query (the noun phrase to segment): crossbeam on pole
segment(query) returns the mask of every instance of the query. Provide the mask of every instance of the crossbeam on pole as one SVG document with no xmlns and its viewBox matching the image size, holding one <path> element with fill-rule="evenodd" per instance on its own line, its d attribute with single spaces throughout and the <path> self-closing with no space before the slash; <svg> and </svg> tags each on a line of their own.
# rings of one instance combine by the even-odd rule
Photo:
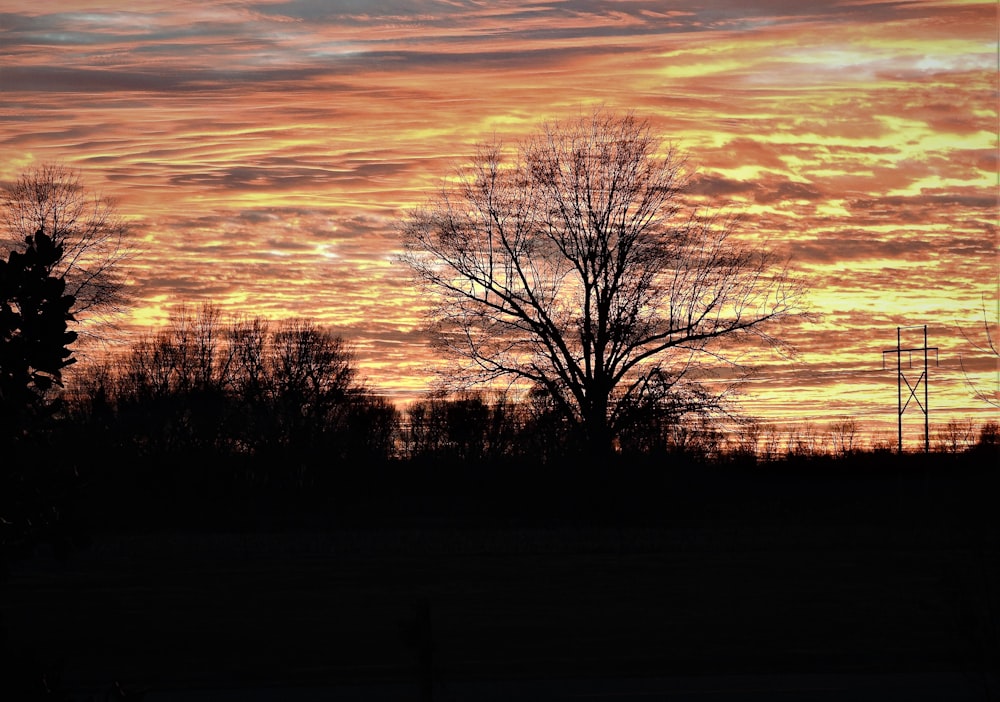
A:
<svg viewBox="0 0 1000 702">
<path fill-rule="evenodd" d="M 935 354 L 935 363 L 939 364 L 937 347 L 928 347 L 927 325 L 922 325 L 924 342 L 921 347 L 903 348 L 901 342 L 902 330 L 920 328 L 916 326 L 904 327 L 897 327 L 897 348 L 883 350 L 883 369 L 885 369 L 885 358 L 887 354 L 896 354 L 897 380 L 898 440 L 898 453 L 903 453 L 903 415 L 911 400 L 915 400 L 917 405 L 924 415 L 924 452 L 929 454 L 929 374 L 928 353 L 933 350 Z M 923 352 L 923 370 L 912 385 L 903 370 L 902 357 L 904 353 L 908 354 L 908 367 L 913 368 L 912 354 L 916 352 Z M 909 390 L 909 395 L 904 404 L 902 389 L 904 382 Z M 922 383 L 924 391 L 924 396 L 922 404 L 917 392 Z"/>
</svg>

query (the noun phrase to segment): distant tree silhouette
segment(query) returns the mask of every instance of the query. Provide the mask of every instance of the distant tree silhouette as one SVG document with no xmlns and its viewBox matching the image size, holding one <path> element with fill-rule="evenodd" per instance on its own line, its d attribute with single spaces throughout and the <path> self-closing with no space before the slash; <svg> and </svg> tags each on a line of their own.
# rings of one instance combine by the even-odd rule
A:
<svg viewBox="0 0 1000 702">
<path fill-rule="evenodd" d="M 849 418 L 845 418 L 834 422 L 830 425 L 830 432 L 832 444 L 832 449 L 836 455 L 843 457 L 852 454 L 856 449 L 858 426 L 856 420 Z"/>
<path fill-rule="evenodd" d="M 105 453 L 115 450 L 139 462 L 130 479 L 146 471 L 145 483 L 168 493 L 223 493 L 237 483 L 247 489 L 299 492 L 336 480 L 338 469 L 359 469 L 363 465 L 389 460 L 395 450 L 399 412 L 387 401 L 374 395 L 358 380 L 353 351 L 345 340 L 305 320 L 291 320 L 274 326 L 262 318 L 223 319 L 217 307 L 209 304 L 196 310 L 179 306 L 164 329 L 138 338 L 127 350 L 78 375 L 73 407 L 74 421 L 90 426 L 83 440 L 100 441 Z"/>
<path fill-rule="evenodd" d="M 123 310 L 128 302 L 124 264 L 133 253 L 130 227 L 117 213 L 114 200 L 87 192 L 77 171 L 60 164 L 45 163 L 24 171 L 12 184 L 0 191 L 0 252 L 17 250 L 28 236 L 39 230 L 44 230 L 61 251 L 58 259 L 48 262 L 50 274 L 65 281 L 67 293 L 75 298 L 72 308 L 75 322 L 107 322 Z M 92 324 L 88 333 L 96 333 Z"/>
<path fill-rule="evenodd" d="M 481 392 L 463 392 L 453 397 L 433 396 L 413 402 L 406 410 L 407 428 L 405 439 L 408 456 L 418 458 L 442 458 L 474 465 L 487 460 L 493 461 L 517 454 L 519 435 L 522 431 L 523 414 L 502 393 L 491 398 Z"/>
<path fill-rule="evenodd" d="M 976 446 L 976 450 L 982 453 L 995 457 L 1000 451 L 1000 423 L 993 421 L 989 421 L 981 425 Z"/>
<path fill-rule="evenodd" d="M 73 317 L 70 311 L 74 303 L 74 296 L 65 293 L 65 281 L 52 273 L 53 265 L 63 254 L 61 245 L 57 244 L 41 229 L 33 235 L 26 237 L 24 251 L 11 251 L 6 261 L 0 260 L 0 433 L 20 433 L 49 409 L 49 391 L 55 386 L 61 386 L 63 369 L 74 362 L 70 345 L 76 340 L 77 334 L 66 329 Z"/>
<path fill-rule="evenodd" d="M 447 422 L 447 405 L 445 399 L 432 397 L 413 402 L 406 410 L 407 422 L 406 439 L 409 456 L 434 456 L 439 455 L 445 451 L 449 442 Z"/>
<path fill-rule="evenodd" d="M 174 311 L 166 328 L 154 334 L 142 336 L 124 353 L 114 358 L 109 369 L 102 376 L 109 387 L 100 390 L 112 397 L 118 413 L 118 428 L 126 436 L 142 439 L 138 446 L 150 454 L 157 455 L 179 451 L 196 451 L 223 450 L 225 441 L 223 430 L 229 410 L 225 398 L 227 358 L 222 342 L 223 330 L 218 309 L 208 304 L 195 312 L 183 306 Z"/>
<path fill-rule="evenodd" d="M 343 428 L 348 397 L 351 392 L 356 372 L 352 356 L 343 339 L 307 322 L 291 321 L 278 328 L 271 336 L 270 375 L 272 391 L 272 413 L 278 424 L 276 435 L 285 447 L 317 446 L 333 432 L 339 433 Z"/>
<path fill-rule="evenodd" d="M 401 413 L 390 400 L 363 389 L 358 389 L 351 397 L 348 407 L 348 415 L 345 422 L 345 429 L 340 440 L 343 450 L 344 458 L 356 461 L 358 465 L 370 465 L 376 462 L 386 462 L 397 455 L 401 420 Z"/>
<path fill-rule="evenodd" d="M 541 464 L 556 465 L 573 452 L 574 434 L 571 421 L 544 388 L 534 387 L 517 403 L 515 410 L 520 417 L 517 441 L 519 452 Z"/>
<path fill-rule="evenodd" d="M 630 420 L 623 424 L 618 433 L 620 451 L 633 454 L 670 453 L 689 451 L 695 446 L 705 447 L 706 429 L 705 421 L 722 407 L 724 398 L 720 394 L 711 392 L 705 387 L 695 384 L 688 384 L 680 388 L 662 385 L 654 390 L 650 388 L 646 397 L 630 398 L 624 402 L 634 405 L 622 409 L 621 414 Z"/>
<path fill-rule="evenodd" d="M 433 311 L 437 345 L 464 363 L 454 376 L 466 383 L 489 383 L 500 379 L 544 390 L 571 424 L 579 429 L 586 451 L 606 453 L 637 411 L 680 397 L 712 397 L 699 382 L 705 362 L 732 361 L 726 343 L 746 335 L 771 345 L 781 344 L 771 333 L 774 324 L 798 312 L 801 288 L 763 243 L 738 238 L 736 219 L 692 209 L 684 198 L 691 177 L 684 155 L 674 147 L 664 149 L 647 121 L 598 110 L 589 117 L 547 124 L 511 152 L 498 142 L 481 145 L 470 166 L 427 207 L 412 212 L 402 225 L 406 249 L 402 258 L 440 302 Z"/>
<path fill-rule="evenodd" d="M 945 453 L 959 453 L 969 450 L 975 443 L 977 434 L 975 425 L 971 419 L 959 420 L 953 418 L 937 429 L 935 445 L 936 450 Z"/>
</svg>

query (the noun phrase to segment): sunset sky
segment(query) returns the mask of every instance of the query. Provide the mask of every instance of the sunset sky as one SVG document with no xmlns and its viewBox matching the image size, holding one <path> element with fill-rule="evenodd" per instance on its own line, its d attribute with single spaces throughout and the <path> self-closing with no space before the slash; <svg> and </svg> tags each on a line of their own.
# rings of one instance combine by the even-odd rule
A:
<svg viewBox="0 0 1000 702">
<path fill-rule="evenodd" d="M 422 303 L 400 263 L 397 226 L 408 208 L 425 202 L 457 164 L 494 133 L 510 142 L 536 129 L 540 120 L 572 116 L 597 104 L 633 111 L 690 154 L 700 171 L 695 193 L 746 213 L 745 233 L 769 237 L 810 282 L 817 321 L 786 330 L 802 354 L 796 363 L 761 355 L 759 377 L 746 384 L 745 412 L 778 422 L 828 422 L 846 416 L 896 435 L 896 372 L 882 369 L 882 351 L 896 346 L 896 326 L 926 325 L 940 365 L 931 367 L 931 421 L 997 418 L 997 410 L 974 398 L 964 375 L 987 392 L 998 390 L 997 356 L 978 352 L 972 342 L 984 345 L 983 304 L 996 336 L 998 278 L 998 5 L 996 1 L 790 0 L 554 0 L 543 2 L 304 0 L 65 0 L 0 2 L 0 185 L 36 163 L 59 162 L 77 169 L 89 187 L 115 199 L 141 238 L 132 274 L 136 304 L 129 322 L 139 328 L 163 322 L 174 304 L 213 301 L 227 310 L 278 320 L 298 315 L 328 326 L 357 346 L 360 369 L 377 390 L 403 402 L 424 393 L 433 360 L 420 329 Z M 904 417 L 909 429 L 922 431 L 923 417 L 913 405 Z M 920 328 L 904 331 L 903 346 L 923 344 Z"/>
</svg>

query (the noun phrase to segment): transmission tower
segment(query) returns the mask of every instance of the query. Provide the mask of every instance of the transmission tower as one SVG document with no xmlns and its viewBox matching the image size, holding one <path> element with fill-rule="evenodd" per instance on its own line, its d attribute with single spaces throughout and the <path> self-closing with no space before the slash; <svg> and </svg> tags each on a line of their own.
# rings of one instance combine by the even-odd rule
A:
<svg viewBox="0 0 1000 702">
<path fill-rule="evenodd" d="M 902 330 L 920 328 L 919 326 L 897 327 L 897 348 L 883 351 L 883 371 L 886 367 L 885 358 L 887 354 L 895 354 L 897 359 L 898 433 L 898 453 L 903 453 L 903 415 L 911 400 L 915 400 L 917 405 L 924 415 L 924 447 L 925 453 L 929 453 L 929 399 L 928 351 L 934 351 L 936 365 L 938 361 L 938 347 L 927 347 L 927 325 L 923 325 L 923 347 L 902 348 L 901 342 Z M 913 369 L 913 352 L 923 352 L 923 370 L 912 385 L 905 375 L 902 360 L 903 353 L 908 354 L 907 369 Z M 904 382 L 909 390 L 909 395 L 904 404 L 902 389 Z M 923 400 L 922 404 L 917 392 L 922 382 L 923 388 Z"/>
</svg>

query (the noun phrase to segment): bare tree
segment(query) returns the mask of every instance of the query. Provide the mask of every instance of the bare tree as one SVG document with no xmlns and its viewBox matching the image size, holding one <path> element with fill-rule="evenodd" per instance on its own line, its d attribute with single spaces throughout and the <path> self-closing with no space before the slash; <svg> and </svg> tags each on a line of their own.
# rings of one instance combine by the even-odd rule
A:
<svg viewBox="0 0 1000 702">
<path fill-rule="evenodd" d="M 271 360 L 273 376 L 277 394 L 293 398 L 301 405 L 297 411 L 304 414 L 308 409 L 318 416 L 327 405 L 342 402 L 352 391 L 357 374 L 353 351 L 344 339 L 308 321 L 290 319 L 272 334 L 271 341 L 273 356 Z"/>
<path fill-rule="evenodd" d="M 691 173 L 684 155 L 674 146 L 663 146 L 647 121 L 598 109 L 588 117 L 543 124 L 536 133 L 510 150 L 497 140 L 480 146 L 470 167 L 425 208 L 411 212 L 403 224 L 406 261 L 422 283 L 438 294 L 433 312 L 437 344 L 463 362 L 459 376 L 466 383 L 505 381 L 544 389 L 594 448 L 606 452 L 633 410 L 648 402 L 711 397 L 697 382 L 708 361 L 733 361 L 725 342 L 744 334 L 774 347 L 781 344 L 770 332 L 773 325 L 796 312 L 802 288 L 763 243 L 737 237 L 737 219 L 691 207 L 684 197 Z"/>
<path fill-rule="evenodd" d="M 858 423 L 852 418 L 843 418 L 831 423 L 829 430 L 832 446 L 833 453 L 839 457 L 845 457 L 855 452 L 858 432 Z"/>
<path fill-rule="evenodd" d="M 975 383 L 971 377 L 966 367 L 964 358 L 960 355 L 960 362 L 964 378 L 976 399 L 994 407 L 1000 407 L 1000 352 L 996 343 L 995 334 L 999 323 L 990 321 L 986 307 L 986 299 L 984 295 L 982 303 L 982 335 L 981 339 L 975 339 L 973 333 L 968 332 L 960 325 L 956 324 L 962 337 L 971 345 L 977 354 L 992 359 L 996 372 L 996 381 L 997 389 L 992 391 Z M 1000 298 L 998 298 L 996 319 L 1000 320 Z"/>
<path fill-rule="evenodd" d="M 454 397 L 429 397 L 412 403 L 406 411 L 407 427 L 404 438 L 409 455 L 413 457 L 453 458 L 458 460 L 478 462 L 484 459 L 495 459 L 513 454 L 518 425 L 516 420 L 517 408 L 501 393 L 466 392 Z"/>
<path fill-rule="evenodd" d="M 23 248 L 27 237 L 41 230 L 61 248 L 62 254 L 49 273 L 66 281 L 66 293 L 76 300 L 71 311 L 77 324 L 87 320 L 109 322 L 127 303 L 124 263 L 132 253 L 129 225 L 118 215 L 114 200 L 87 191 L 76 171 L 60 164 L 43 164 L 25 171 L 0 194 L 0 250 L 14 251 Z"/>
<path fill-rule="evenodd" d="M 951 419 L 936 431 L 936 447 L 938 451 L 945 453 L 960 453 L 968 450 L 974 445 L 976 437 L 976 428 L 972 419 L 968 418 L 964 420 Z"/>
</svg>

